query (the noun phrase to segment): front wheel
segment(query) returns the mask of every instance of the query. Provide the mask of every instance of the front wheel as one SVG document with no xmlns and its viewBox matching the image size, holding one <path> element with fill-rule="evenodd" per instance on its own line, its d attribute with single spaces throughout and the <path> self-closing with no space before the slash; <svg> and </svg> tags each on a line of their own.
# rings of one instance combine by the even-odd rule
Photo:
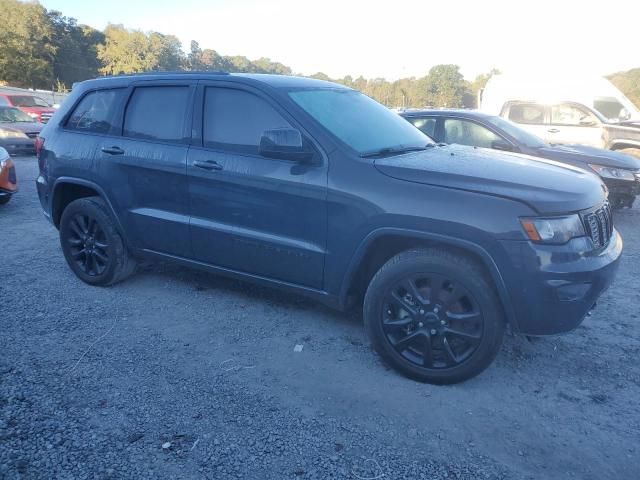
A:
<svg viewBox="0 0 640 480">
<path fill-rule="evenodd" d="M 364 304 L 364 318 L 367 331 L 374 348 L 391 366 L 411 378 L 434 384 L 451 384 L 466 380 L 480 373 L 490 365 L 500 349 L 504 334 L 505 324 L 503 312 L 491 281 L 480 266 L 465 257 L 444 250 L 424 249 L 403 252 L 390 259 L 374 276 L 366 292 Z"/>
</svg>

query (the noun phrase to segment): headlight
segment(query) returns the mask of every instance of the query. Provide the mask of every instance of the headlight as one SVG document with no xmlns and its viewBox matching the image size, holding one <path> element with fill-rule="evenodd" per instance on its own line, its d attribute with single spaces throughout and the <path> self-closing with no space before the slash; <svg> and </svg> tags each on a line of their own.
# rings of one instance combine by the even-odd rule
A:
<svg viewBox="0 0 640 480">
<path fill-rule="evenodd" d="M 575 214 L 567 216 L 543 218 L 525 218 L 521 219 L 521 223 L 529 239 L 535 242 L 553 244 L 563 244 L 576 237 L 585 236 L 585 229 L 579 216 Z"/>
<path fill-rule="evenodd" d="M 614 179 L 635 181 L 634 173 L 628 170 L 594 164 L 589 164 L 590 167 L 603 178 L 607 178 Z"/>
<path fill-rule="evenodd" d="M 28 138 L 28 136 L 22 132 L 2 129 L 0 127 L 0 138 Z"/>
</svg>

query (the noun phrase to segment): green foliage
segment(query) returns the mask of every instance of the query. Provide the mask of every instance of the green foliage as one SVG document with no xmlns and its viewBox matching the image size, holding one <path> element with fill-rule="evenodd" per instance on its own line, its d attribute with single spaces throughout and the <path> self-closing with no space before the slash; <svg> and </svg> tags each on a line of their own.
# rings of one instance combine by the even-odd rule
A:
<svg viewBox="0 0 640 480">
<path fill-rule="evenodd" d="M 636 107 L 640 108 L 640 67 L 623 72 L 618 72 L 606 77 L 632 101 Z"/>
</svg>

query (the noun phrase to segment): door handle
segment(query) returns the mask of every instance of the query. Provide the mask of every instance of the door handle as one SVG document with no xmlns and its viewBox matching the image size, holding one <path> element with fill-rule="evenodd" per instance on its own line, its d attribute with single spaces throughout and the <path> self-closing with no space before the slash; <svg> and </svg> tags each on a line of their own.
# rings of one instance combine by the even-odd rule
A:
<svg viewBox="0 0 640 480">
<path fill-rule="evenodd" d="M 551 128 L 547 130 L 550 133 L 556 133 L 560 132 L 560 130 L 556 128 Z"/>
<path fill-rule="evenodd" d="M 209 170 L 221 170 L 224 168 L 220 164 L 213 160 L 207 160 L 201 161 L 197 160 L 193 162 L 194 166 L 202 169 Z"/>
<path fill-rule="evenodd" d="M 111 146 L 113 147 L 102 147 L 102 152 L 113 155 L 120 155 L 124 154 L 124 150 L 119 147 L 115 146 Z"/>
</svg>

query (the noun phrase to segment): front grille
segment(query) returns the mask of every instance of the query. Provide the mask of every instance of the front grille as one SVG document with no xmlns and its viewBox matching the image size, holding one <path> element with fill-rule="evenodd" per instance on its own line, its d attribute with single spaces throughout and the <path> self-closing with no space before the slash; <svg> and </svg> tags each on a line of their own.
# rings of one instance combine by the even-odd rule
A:
<svg viewBox="0 0 640 480">
<path fill-rule="evenodd" d="M 30 138 L 34 138 L 38 136 L 39 132 L 26 132 L 25 134 Z"/>
<path fill-rule="evenodd" d="M 53 114 L 51 113 L 42 113 L 40 116 L 41 121 L 42 123 L 46 123 L 49 121 Z"/>
<path fill-rule="evenodd" d="M 591 238 L 595 247 L 600 248 L 605 247 L 609 242 L 613 232 L 613 219 L 609 203 L 607 202 L 600 207 L 584 214 L 582 216 L 587 235 Z"/>
</svg>

